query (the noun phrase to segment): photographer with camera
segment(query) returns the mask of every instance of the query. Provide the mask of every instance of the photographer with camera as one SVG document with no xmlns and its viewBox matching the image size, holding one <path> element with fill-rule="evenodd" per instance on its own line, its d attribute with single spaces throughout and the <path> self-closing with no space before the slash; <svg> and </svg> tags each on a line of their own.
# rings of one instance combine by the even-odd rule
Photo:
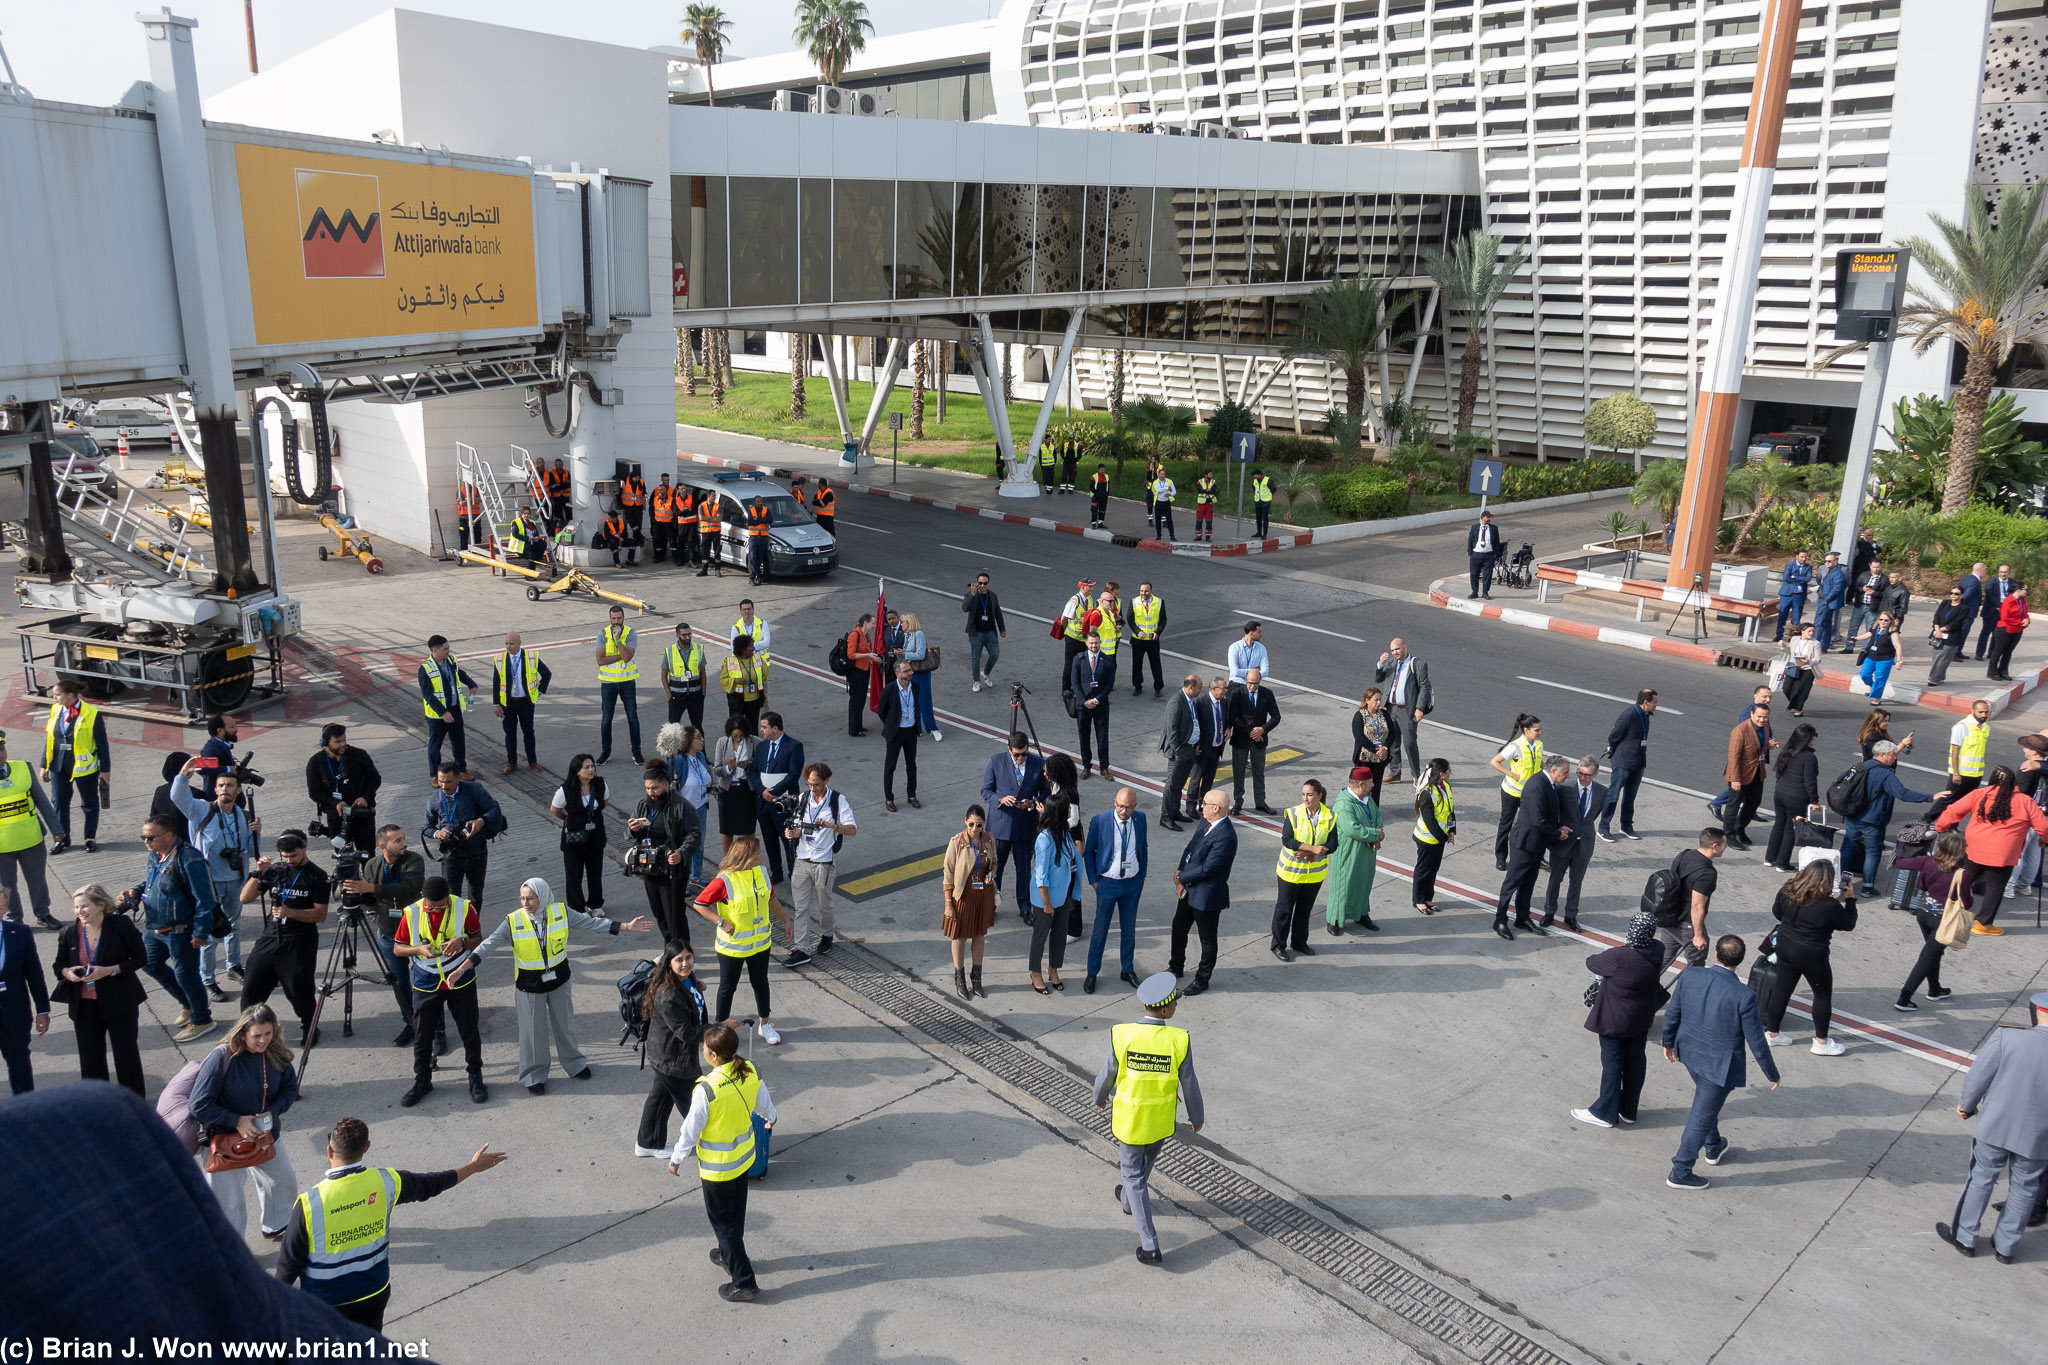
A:
<svg viewBox="0 0 2048 1365">
<path fill-rule="evenodd" d="M 643 879 L 650 909 L 664 939 L 689 940 L 688 914 L 678 907 L 688 888 L 687 869 L 703 836 L 695 810 L 674 790 L 668 765 L 659 759 L 645 765 L 643 772 L 644 797 L 627 823 L 628 833 L 637 843 L 627 848 L 622 858 L 624 874 Z"/>
<path fill-rule="evenodd" d="M 234 747 L 239 741 L 239 720 L 232 715 L 209 715 L 206 722 L 208 737 L 198 754 L 198 775 L 196 784 L 208 800 L 212 799 L 216 780 L 222 773 L 233 773 L 243 781 L 244 789 L 262 785 L 262 779 L 244 771 L 234 758 Z"/>
<path fill-rule="evenodd" d="M 808 789 L 791 812 L 796 818 L 783 832 L 791 844 L 789 856 L 794 906 L 790 951 L 783 964 L 793 968 L 810 962 L 815 945 L 815 952 L 827 952 L 833 944 L 832 896 L 835 855 L 845 839 L 858 831 L 850 803 L 829 785 L 833 770 L 822 762 L 809 763 L 801 772 Z"/>
<path fill-rule="evenodd" d="M 331 722 L 321 730 L 321 747 L 306 763 L 306 784 L 309 797 L 323 818 L 326 835 L 342 838 L 347 845 L 366 852 L 375 847 L 375 796 L 381 785 L 381 775 L 366 752 L 348 745 L 346 726 Z"/>
<path fill-rule="evenodd" d="M 406 906 L 419 898 L 426 875 L 425 859 L 417 852 L 410 850 L 404 829 L 396 824 L 385 824 L 376 830 L 376 854 L 350 877 L 337 876 L 345 896 L 367 898 L 375 903 L 377 935 L 386 958 L 393 963 L 393 993 L 406 1025 L 392 1043 L 393 1047 L 410 1047 L 414 1037 L 414 1004 L 407 971 L 397 963 L 393 952 L 399 922 Z M 446 1054 L 445 1017 L 436 1040 L 436 1055 Z"/>
<path fill-rule="evenodd" d="M 327 872 L 309 860 L 305 832 L 286 829 L 275 841 L 281 862 L 266 857 L 257 859 L 238 897 L 243 904 L 265 903 L 263 929 L 251 951 L 239 1009 L 266 1002 L 274 990 L 281 988 L 301 1023 L 301 1048 L 315 1041 L 309 1034 L 315 1001 L 314 981 L 320 924 L 327 919 L 331 886 Z"/>
<path fill-rule="evenodd" d="M 188 760 L 170 787 L 170 797 L 188 822 L 190 844 L 204 856 L 217 901 L 224 909 L 237 903 L 238 891 L 260 852 L 261 820 L 240 809 L 241 791 L 239 776 L 231 769 L 213 769 L 212 802 L 202 802 L 190 784 L 203 770 L 201 757 Z M 214 1002 L 225 1002 L 231 997 L 217 984 L 216 965 L 224 945 L 228 975 L 240 979 L 244 974 L 239 938 L 239 912 L 227 911 L 229 930 L 222 944 L 210 944 L 200 952 L 199 967 L 201 982 Z"/>
<path fill-rule="evenodd" d="M 442 876 L 452 888 L 466 885 L 472 899 L 482 899 L 488 858 L 488 842 L 508 826 L 498 802 L 476 780 L 463 780 L 455 762 L 442 762 L 435 776 L 435 794 L 430 798 L 422 828 L 423 845 L 437 852 Z"/>
</svg>

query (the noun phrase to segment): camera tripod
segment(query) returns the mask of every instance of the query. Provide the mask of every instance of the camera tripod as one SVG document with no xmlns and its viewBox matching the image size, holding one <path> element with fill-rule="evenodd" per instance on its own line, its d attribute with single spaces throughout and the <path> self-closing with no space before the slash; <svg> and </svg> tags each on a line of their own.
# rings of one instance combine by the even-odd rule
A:
<svg viewBox="0 0 2048 1365">
<path fill-rule="evenodd" d="M 359 981 L 391 987 L 395 981 L 392 965 L 385 956 L 379 935 L 367 920 L 375 908 L 374 903 L 349 907 L 345 901 L 341 909 L 341 921 L 332 941 L 307 1028 L 307 1042 L 299 1063 L 301 1077 L 309 1064 L 311 1054 L 318 1041 L 318 1026 L 327 1000 L 339 991 L 344 1001 L 342 1028 L 343 1037 L 353 1037 L 353 985 Z M 358 968 L 359 954 L 365 942 L 380 971 L 373 973 Z"/>
<path fill-rule="evenodd" d="M 1680 621 L 1690 612 L 1691 638 L 1695 644 L 1706 638 L 1709 634 L 1705 616 L 1708 595 L 1704 587 L 1704 574 L 1695 573 L 1692 584 L 1678 603 L 1665 632 L 1667 636 L 1672 635 Z"/>
<path fill-rule="evenodd" d="M 1013 713 L 1021 715 L 1025 731 L 1029 734 L 1032 745 L 1043 757 L 1045 752 L 1043 744 L 1038 737 L 1027 704 L 1022 698 L 1030 693 L 1030 689 L 1020 682 L 1012 682 L 1012 694 L 1009 705 Z M 1017 728 L 1013 720 L 1012 732 Z"/>
</svg>

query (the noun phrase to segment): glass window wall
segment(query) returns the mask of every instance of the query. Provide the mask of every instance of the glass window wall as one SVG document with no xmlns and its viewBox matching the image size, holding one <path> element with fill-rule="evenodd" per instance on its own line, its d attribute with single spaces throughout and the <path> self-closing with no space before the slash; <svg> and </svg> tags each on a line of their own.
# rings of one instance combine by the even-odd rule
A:
<svg viewBox="0 0 2048 1365">
<path fill-rule="evenodd" d="M 831 302 L 832 256 L 832 202 L 833 182 L 828 179 L 809 178 L 802 181 L 800 189 L 799 219 L 797 229 L 800 246 L 800 298 L 805 304 Z"/>
<path fill-rule="evenodd" d="M 732 307 L 757 307 L 798 303 L 797 237 L 790 229 L 798 214 L 798 181 L 790 177 L 731 177 L 729 237 L 731 248 Z"/>
<path fill-rule="evenodd" d="M 889 299 L 895 264 L 895 181 L 840 180 L 833 182 L 833 252 L 834 268 L 832 292 L 833 301 L 861 301 Z"/>
<path fill-rule="evenodd" d="M 955 262 L 954 200 L 955 186 L 950 182 L 904 182 L 897 187 L 899 208 L 895 292 L 896 298 L 949 297 L 973 292 L 958 286 Z"/>
</svg>

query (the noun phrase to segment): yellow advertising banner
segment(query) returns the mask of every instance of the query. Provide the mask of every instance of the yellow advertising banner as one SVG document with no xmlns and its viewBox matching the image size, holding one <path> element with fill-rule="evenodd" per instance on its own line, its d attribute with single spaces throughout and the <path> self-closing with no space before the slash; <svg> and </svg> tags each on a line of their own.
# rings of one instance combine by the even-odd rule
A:
<svg viewBox="0 0 2048 1365">
<path fill-rule="evenodd" d="M 237 167 L 257 344 L 329 342 L 451 332 L 533 328 L 538 324 L 530 176 L 239 143 Z"/>
</svg>

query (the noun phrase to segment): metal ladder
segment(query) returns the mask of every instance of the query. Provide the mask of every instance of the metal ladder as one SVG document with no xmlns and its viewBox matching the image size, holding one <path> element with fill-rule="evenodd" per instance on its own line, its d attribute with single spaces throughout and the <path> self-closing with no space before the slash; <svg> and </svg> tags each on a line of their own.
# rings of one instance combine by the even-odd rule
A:
<svg viewBox="0 0 2048 1365">
<path fill-rule="evenodd" d="M 211 545 L 211 538 L 193 525 L 186 512 L 156 500 L 105 475 L 105 486 L 82 475 L 75 455 L 53 469 L 57 507 L 67 529 L 70 552 L 75 562 L 74 578 L 84 581 L 112 581 L 152 587 L 168 583 L 189 583 L 212 586 L 215 571 L 200 549 Z"/>
<path fill-rule="evenodd" d="M 534 460 L 527 448 L 511 444 L 508 448 L 512 456 L 508 477 L 522 480 L 528 500 L 539 514 L 544 527 L 552 524 L 553 514 L 552 498 L 547 489 L 544 462 Z"/>
<path fill-rule="evenodd" d="M 530 455 L 522 447 L 509 447 L 516 458 L 511 472 L 501 477 L 472 445 L 457 442 L 458 476 L 477 495 L 489 538 L 488 545 L 479 547 L 495 558 L 501 558 L 506 535 L 518 512 L 534 501 L 529 481 L 530 473 L 522 470 L 521 462 L 528 466 L 532 464 Z"/>
</svg>

